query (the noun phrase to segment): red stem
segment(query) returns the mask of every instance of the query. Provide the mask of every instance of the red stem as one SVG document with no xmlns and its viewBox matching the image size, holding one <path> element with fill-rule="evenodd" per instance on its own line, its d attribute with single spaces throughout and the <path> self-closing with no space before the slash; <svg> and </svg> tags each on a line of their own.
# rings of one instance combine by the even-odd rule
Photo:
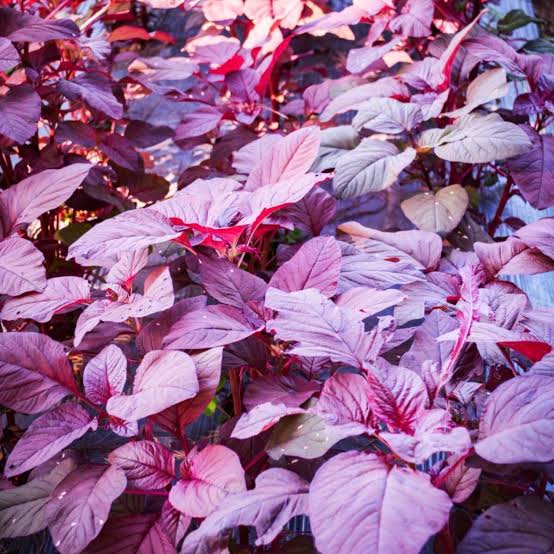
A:
<svg viewBox="0 0 554 554">
<path fill-rule="evenodd" d="M 489 236 L 494 237 L 497 229 L 502 221 L 502 215 L 509 199 L 511 195 L 511 191 L 513 180 L 509 175 L 506 182 L 495 214 L 493 218 L 488 227 Z"/>
</svg>

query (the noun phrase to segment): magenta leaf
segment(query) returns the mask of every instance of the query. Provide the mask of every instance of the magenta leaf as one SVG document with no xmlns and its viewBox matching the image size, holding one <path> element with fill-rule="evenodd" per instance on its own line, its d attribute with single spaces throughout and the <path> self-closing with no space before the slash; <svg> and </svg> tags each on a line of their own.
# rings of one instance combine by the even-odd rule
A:
<svg viewBox="0 0 554 554">
<path fill-rule="evenodd" d="M 6 462 L 5 475 L 11 477 L 22 473 L 51 458 L 82 436 L 89 430 L 96 430 L 98 425 L 97 419 L 91 416 L 85 409 L 74 403 L 65 403 L 40 416 L 31 423 L 10 454 Z"/>
<path fill-rule="evenodd" d="M 84 550 L 84 554 L 176 554 L 176 550 L 170 541 L 157 514 L 153 513 L 144 513 L 110 518 L 97 538 Z"/>
<path fill-rule="evenodd" d="M 520 239 L 528 246 L 532 248 L 536 248 L 545 255 L 554 261 L 554 246 L 552 242 L 554 235 L 554 217 L 547 217 L 533 222 L 523 227 L 517 231 L 516 235 Z"/>
<path fill-rule="evenodd" d="M 0 134 L 18 143 L 24 143 L 36 132 L 41 110 L 41 98 L 29 84 L 22 84 L 10 89 L 8 93 L 0 97 Z"/>
<path fill-rule="evenodd" d="M 401 10 L 401 14 L 393 19 L 390 24 L 391 31 L 400 32 L 402 35 L 410 37 L 427 37 L 430 33 L 430 22 L 432 21 L 434 12 L 434 4 L 432 0 L 408 0 Z"/>
<path fill-rule="evenodd" d="M 18 296 L 26 292 L 35 291 L 42 291 L 46 286 L 46 278 L 44 264 L 44 256 L 31 242 L 16 236 L 14 236 L 0 241 L 0 294 L 5 294 L 11 296 Z"/>
<path fill-rule="evenodd" d="M 27 536 L 46 528 L 48 522 L 46 507 L 56 486 L 75 466 L 74 461 L 68 458 L 55 465 L 48 473 L 31 479 L 23 485 L 0 491 L 0 538 Z"/>
<path fill-rule="evenodd" d="M 325 382 L 319 399 L 315 407 L 312 411 L 323 418 L 327 425 L 338 428 L 353 435 L 367 433 L 372 434 L 374 430 L 370 420 L 371 414 L 370 400 L 371 396 L 371 390 L 366 381 L 362 376 L 351 373 L 336 373 Z"/>
<path fill-rule="evenodd" d="M 316 237 L 305 243 L 291 259 L 280 267 L 274 274 L 268 286 L 287 292 L 298 291 L 312 288 L 317 289 L 324 295 L 331 298 L 336 292 L 341 266 L 341 252 L 337 241 L 332 237 Z"/>
<path fill-rule="evenodd" d="M 56 208 L 66 201 L 81 184 L 89 172 L 92 166 L 90 164 L 76 163 L 60 169 L 49 169 L 30 176 L 0 193 L 0 215 L 5 234 L 12 231 L 16 226 L 28 224 L 49 210 Z"/>
<path fill-rule="evenodd" d="M 28 332 L 9 332 L 0 334 L 0 404 L 24 413 L 33 414 L 39 413 L 52 407 L 69 394 L 76 392 L 76 387 L 73 379 L 71 367 L 62 345 L 45 335 Z"/>
<path fill-rule="evenodd" d="M 550 438 L 554 430 L 553 419 L 554 415 L 553 402 L 554 378 L 542 375 L 518 376 L 500 385 L 489 398 L 480 422 L 479 439 L 475 446 L 476 453 L 490 462 L 509 464 L 524 462 L 544 462 L 554 459 L 553 442 Z"/>
<path fill-rule="evenodd" d="M 394 289 L 384 290 L 383 291 L 368 287 L 356 287 L 348 290 L 335 298 L 335 303 L 341 308 L 351 310 L 359 319 L 364 319 L 372 315 L 377 314 L 392 306 L 402 303 L 407 297 L 399 291 Z"/>
<path fill-rule="evenodd" d="M 250 525 L 255 526 L 257 534 L 256 546 L 270 544 L 292 517 L 307 513 L 308 483 L 291 471 L 279 468 L 271 468 L 258 476 L 253 490 L 227 496 L 216 510 L 206 518 L 198 529 L 186 537 L 180 554 L 191 554 L 199 552 L 218 552 L 226 543 L 227 537 L 231 530 L 240 525 Z"/>
<path fill-rule="evenodd" d="M 516 551 L 522 554 L 532 554 L 533 552 L 548 551 L 554 540 L 554 530 L 552 523 L 554 516 L 554 509 L 551 503 L 546 502 L 535 496 L 518 497 L 506 503 L 493 506 L 479 516 L 459 546 L 459 554 L 484 554 L 492 552 L 503 552 Z"/>
<path fill-rule="evenodd" d="M 219 445 L 209 445 L 200 451 L 193 450 L 187 458 L 186 471 L 181 473 L 181 479 L 172 487 L 169 497 L 170 503 L 180 512 L 190 517 L 206 517 L 216 509 L 227 495 L 246 491 L 244 472 L 237 454 L 225 446 Z"/>
<path fill-rule="evenodd" d="M 83 373 L 83 384 L 87 398 L 93 402 L 102 405 L 106 403 L 111 396 L 122 394 L 126 382 L 127 374 L 127 361 L 125 355 L 118 346 L 111 344 L 103 349 L 100 353 L 89 361 L 86 366 Z"/>
<path fill-rule="evenodd" d="M 456 456 L 451 456 L 448 460 L 448 464 L 439 475 L 438 480 L 444 480 L 444 488 L 448 493 L 454 503 L 461 503 L 468 499 L 477 487 L 482 470 L 477 468 L 473 468 L 466 465 L 463 458 Z"/>
<path fill-rule="evenodd" d="M 40 292 L 33 292 L 22 297 L 10 299 L 4 305 L 0 313 L 0 317 L 6 320 L 29 319 L 44 323 L 51 320 L 56 313 L 64 313 L 76 309 L 82 304 L 90 302 L 90 284 L 84 278 L 67 276 L 69 277 L 58 277 L 47 280 L 45 289 Z"/>
<path fill-rule="evenodd" d="M 334 218 L 336 211 L 336 200 L 327 192 L 320 188 L 314 188 L 301 200 L 295 204 L 283 210 L 282 215 L 290 219 L 296 228 L 316 236 L 320 234 L 324 227 Z"/>
<path fill-rule="evenodd" d="M 267 286 L 263 280 L 248 272 L 238 268 L 230 262 L 222 258 L 214 258 L 203 256 L 199 258 L 200 266 L 200 275 L 202 283 L 207 293 L 220 302 L 238 308 L 245 308 L 249 303 L 256 304 L 263 302 Z"/>
<path fill-rule="evenodd" d="M 172 452 L 160 443 L 147 440 L 126 443 L 110 453 L 108 457 L 108 461 L 122 469 L 125 473 L 129 486 L 141 489 L 160 489 L 171 483 L 175 476 L 175 458 Z"/>
<path fill-rule="evenodd" d="M 370 391 L 369 401 L 372 410 L 377 417 L 395 428 L 409 432 L 413 429 L 417 421 L 422 414 L 428 399 L 425 386 L 420 376 L 414 372 L 405 368 L 383 363 L 372 367 L 367 373 L 367 380 Z"/>
<path fill-rule="evenodd" d="M 184 400 L 194 397 L 200 391 L 194 361 L 187 354 L 177 351 L 151 351 L 145 355 L 136 372 L 132 390 L 132 394 L 112 396 L 107 403 L 107 411 L 111 415 L 127 421 L 136 421 L 147 416 L 155 414 Z"/>
<path fill-rule="evenodd" d="M 376 553 L 406 552 L 415 554 L 420 551 L 429 538 L 436 533 L 447 523 L 451 502 L 445 492 L 433 487 L 428 476 L 420 472 L 396 466 L 390 467 L 376 455 L 350 451 L 336 456 L 324 464 L 317 472 L 310 486 L 309 501 L 309 515 L 318 550 L 324 553 L 370 551 Z M 411 529 L 411 533 L 398 533 L 399 526 L 406 525 Z"/>
<path fill-rule="evenodd" d="M 185 315 L 172 326 L 164 341 L 164 347 L 172 349 L 200 349 L 226 345 L 243 339 L 259 331 L 262 327 L 261 323 L 251 324 L 239 309 L 231 306 L 221 305 L 213 305 L 202 309 L 196 310 Z"/>
<path fill-rule="evenodd" d="M 124 472 L 117 466 L 89 466 L 77 469 L 60 482 L 54 491 L 47 508 L 48 517 L 50 521 L 49 527 L 54 545 L 62 554 L 80 552 L 99 534 L 108 517 L 113 501 L 119 497 L 125 489 L 127 481 Z"/>
</svg>

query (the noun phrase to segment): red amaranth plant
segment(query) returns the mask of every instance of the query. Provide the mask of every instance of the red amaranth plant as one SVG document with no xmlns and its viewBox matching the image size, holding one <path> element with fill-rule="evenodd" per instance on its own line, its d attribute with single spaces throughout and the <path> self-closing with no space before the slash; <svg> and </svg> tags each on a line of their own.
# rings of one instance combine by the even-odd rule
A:
<svg viewBox="0 0 554 554">
<path fill-rule="evenodd" d="M 0 483 L 0 536 L 7 551 L 53 548 L 62 553 L 182 554 L 245 551 L 348 553 L 482 553 L 552 543 L 552 462 L 554 458 L 554 320 L 552 308 L 537 308 L 510 276 L 542 274 L 554 270 L 554 217 L 525 221 L 507 215 L 507 205 L 515 197 L 540 210 L 554 206 L 552 124 L 554 67 L 551 43 L 547 39 L 523 44 L 509 36 L 512 30 L 533 20 L 513 12 L 500 19 L 480 1 L 428 0 L 357 0 L 338 11 L 326 0 L 224 0 L 85 3 L 63 0 L 53 3 L 28 1 L 0 7 L 0 391 L 3 477 Z M 304 543 L 287 525 L 295 515 L 309 518 L 312 533 Z M 483 208 L 491 190 L 498 192 L 494 209 Z M 516 92 L 511 110 L 498 103 Z"/>
</svg>

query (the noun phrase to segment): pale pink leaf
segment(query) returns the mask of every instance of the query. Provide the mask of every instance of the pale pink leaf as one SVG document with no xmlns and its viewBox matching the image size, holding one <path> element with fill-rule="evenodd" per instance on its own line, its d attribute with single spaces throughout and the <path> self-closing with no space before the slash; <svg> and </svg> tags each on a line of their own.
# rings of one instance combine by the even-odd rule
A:
<svg viewBox="0 0 554 554">
<path fill-rule="evenodd" d="M 170 503 L 178 510 L 187 516 L 204 518 L 214 511 L 228 494 L 239 493 L 246 491 L 244 472 L 237 454 L 225 446 L 219 445 L 209 445 L 200 451 L 193 450 L 187 458 L 186 471 L 182 471 L 180 480 L 172 487 L 169 497 Z"/>
<path fill-rule="evenodd" d="M 82 304 L 90 303 L 90 285 L 87 280 L 80 277 L 67 276 L 48 279 L 44 290 L 40 292 L 33 292 L 21 297 L 9 299 L 4 305 L 0 313 L 0 317 L 6 320 L 31 319 L 43 323 L 51 320 L 56 313 L 64 313 L 76 309 Z"/>
<path fill-rule="evenodd" d="M 287 415 L 292 415 L 305 413 L 304 409 L 292 406 L 288 406 L 283 403 L 278 403 L 267 402 L 255 406 L 248 412 L 243 414 L 237 422 L 232 433 L 232 438 L 245 439 L 255 436 L 270 428 Z"/>
<path fill-rule="evenodd" d="M 177 351 L 151 351 L 145 355 L 141 363 L 137 369 L 133 385 L 132 394 L 126 395 L 112 396 L 107 403 L 107 410 L 109 414 L 127 421 L 135 421 L 147 416 L 155 414 L 166 408 L 192 397 L 198 393 L 199 387 L 194 361 L 187 354 Z"/>
<path fill-rule="evenodd" d="M 31 242 L 17 236 L 14 236 L 0 241 L 0 294 L 4 294 L 12 296 L 18 296 L 26 292 L 43 290 L 46 285 L 46 272 L 43 264 L 44 258 L 42 252 L 35 247 Z"/>
<path fill-rule="evenodd" d="M 374 454 L 351 451 L 336 456 L 324 464 L 317 472 L 310 486 L 309 503 L 310 508 L 309 515 L 318 550 L 325 554 L 334 554 L 338 552 L 371 552 L 376 554 L 403 553 L 418 553 L 430 537 L 437 533 L 447 522 L 452 503 L 445 492 L 432 486 L 428 475 L 410 469 L 397 466 L 391 467 Z M 410 528 L 410 533 L 399 532 L 400 528 Z"/>
<path fill-rule="evenodd" d="M 7 234 L 17 226 L 31 223 L 42 214 L 50 210 L 58 207 L 70 197 L 83 181 L 92 167 L 90 164 L 78 163 L 59 169 L 50 169 L 30 176 L 0 193 L 0 215 L 5 234 Z"/>
<path fill-rule="evenodd" d="M 245 186 L 245 190 L 254 190 L 260 187 L 288 180 L 305 174 L 311 167 L 317 155 L 320 143 L 320 132 L 319 127 L 314 126 L 301 129 L 292 133 L 275 143 L 263 153 L 261 158 L 251 172 Z"/>
<path fill-rule="evenodd" d="M 554 377 L 542 375 L 526 375 L 512 378 L 495 389 L 489 398 L 480 422 L 479 439 L 475 446 L 475 450 L 480 456 L 493 463 L 510 464 L 525 462 L 544 462 L 554 459 Z"/>
</svg>

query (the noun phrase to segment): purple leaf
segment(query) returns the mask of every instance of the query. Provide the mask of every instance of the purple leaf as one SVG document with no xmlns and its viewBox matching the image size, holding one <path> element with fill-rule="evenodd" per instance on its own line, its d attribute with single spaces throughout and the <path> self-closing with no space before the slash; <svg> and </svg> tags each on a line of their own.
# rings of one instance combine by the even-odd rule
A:
<svg viewBox="0 0 554 554">
<path fill-rule="evenodd" d="M 0 294 L 15 296 L 31 291 L 42 291 L 46 286 L 46 278 L 44 264 L 44 256 L 31 242 L 19 237 L 15 236 L 6 239 L 0 242 Z"/>
<path fill-rule="evenodd" d="M 88 412 L 78 405 L 73 403 L 66 403 L 58 406 L 52 410 L 38 417 L 27 429 L 10 454 L 6 462 L 5 473 L 6 477 L 13 477 L 31 469 L 51 458 L 82 436 L 89 430 L 96 430 L 98 425 L 97 419 L 91 416 Z"/>
<path fill-rule="evenodd" d="M 52 209 L 57 208 L 70 197 L 83 181 L 88 174 L 92 166 L 88 164 L 78 163 L 59 169 L 46 170 L 30 176 L 0 193 L 0 215 L 3 227 L 6 234 L 12 231 L 17 226 L 31 223 L 41 215 Z"/>
<path fill-rule="evenodd" d="M 207 296 L 194 296 L 196 297 L 185 298 L 176 303 L 170 308 L 164 311 L 153 320 L 143 327 L 137 338 L 137 344 L 143 353 L 153 350 L 161 350 L 163 340 L 173 324 L 181 318 L 186 313 L 206 307 Z"/>
<path fill-rule="evenodd" d="M 31 479 L 23 485 L 0 491 L 0 537 L 4 538 L 25 536 L 34 534 L 46 528 L 48 521 L 46 514 L 46 507 L 56 486 L 75 466 L 75 462 L 69 458 L 58 463 L 46 474 Z"/>
<path fill-rule="evenodd" d="M 320 385 L 313 381 L 308 381 L 301 377 L 291 376 L 281 376 L 274 374 L 270 374 L 255 379 L 248 386 L 244 394 L 243 402 L 248 411 L 252 410 L 255 406 L 269 402 L 273 404 L 283 404 L 289 407 L 297 407 L 299 406 L 320 390 Z"/>
<path fill-rule="evenodd" d="M 554 234 L 554 217 L 548 217 L 533 222 L 523 227 L 516 232 L 516 236 L 524 242 L 528 246 L 532 248 L 536 248 L 542 253 L 554 261 L 554 246 L 553 242 Z"/>
<path fill-rule="evenodd" d="M 203 286 L 209 295 L 222 303 L 239 308 L 244 308 L 250 303 L 257 304 L 263 301 L 267 287 L 265 281 L 248 272 L 238 268 L 226 259 L 203 256 L 199 258 L 200 264 L 200 278 Z"/>
<path fill-rule="evenodd" d="M 196 310 L 185 315 L 172 326 L 164 341 L 164 347 L 174 349 L 201 349 L 227 345 L 245 338 L 259 331 L 263 326 L 257 323 L 253 325 L 248 321 L 240 310 L 231 306 L 219 305 L 213 305 L 202 309 Z"/>
<path fill-rule="evenodd" d="M 274 332 L 277 339 L 296 342 L 290 353 L 306 356 L 328 356 L 334 361 L 362 367 L 372 355 L 376 355 L 370 334 L 365 333 L 363 323 L 353 317 L 348 310 L 343 310 L 316 290 L 312 289 L 286 293 L 270 287 L 266 296 L 266 306 L 278 312 L 276 318 L 267 322 L 267 332 Z"/>
<path fill-rule="evenodd" d="M 71 367 L 62 345 L 42 334 L 26 332 L 9 332 L 0 334 L 0 404 L 21 412 L 31 414 L 39 413 L 54 406 L 67 395 L 76 392 L 76 387 L 73 379 Z"/>
<path fill-rule="evenodd" d="M 410 553 L 418 553 L 430 537 L 439 531 L 447 522 L 452 503 L 444 491 L 434 488 L 426 474 L 398 466 L 390 467 L 374 454 L 351 451 L 336 456 L 324 464 L 317 472 L 310 486 L 309 503 L 310 508 L 309 515 L 318 550 L 325 554 L 333 554 L 337 552 Z M 397 532 L 403 526 L 410 529 L 409 533 Z"/>
<path fill-rule="evenodd" d="M 111 80 L 101 73 L 85 73 L 74 78 L 70 81 L 62 79 L 58 82 L 58 91 L 71 100 L 81 99 L 92 108 L 101 112 L 114 119 L 120 119 L 123 115 L 123 108 L 114 95 L 112 91 L 112 84 Z"/>
<path fill-rule="evenodd" d="M 113 501 L 119 497 L 125 489 L 127 481 L 123 471 L 116 466 L 90 466 L 83 468 L 79 468 L 66 477 L 56 488 L 48 505 L 47 511 L 50 522 L 49 527 L 54 545 L 61 554 L 71 554 L 82 551 L 100 532 L 105 522 L 108 518 Z"/>
<path fill-rule="evenodd" d="M 554 459 L 554 421 L 554 377 L 541 375 L 516 376 L 499 386 L 488 399 L 485 410 L 481 418 L 479 430 L 479 439 L 475 446 L 475 450 L 480 456 L 493 463 L 506 464 L 525 462 L 544 462 Z"/>
<path fill-rule="evenodd" d="M 17 65 L 21 62 L 20 57 L 17 51 L 13 45 L 11 41 L 5 38 L 0 38 L 0 71 L 5 72 L 13 67 Z"/>
<path fill-rule="evenodd" d="M 180 554 L 191 554 L 219 552 L 226 545 L 227 537 L 232 529 L 241 525 L 255 525 L 257 536 L 256 545 L 267 545 L 273 541 L 292 517 L 307 513 L 307 501 L 308 483 L 291 471 L 279 468 L 272 468 L 260 474 L 256 480 L 256 485 L 253 490 L 227 496 L 216 510 L 206 518 L 198 529 L 186 537 Z"/>
<path fill-rule="evenodd" d="M 4 135 L 8 138 L 18 143 L 25 143 L 37 130 L 37 126 L 41 112 L 41 98 L 29 84 L 23 84 L 10 89 L 8 93 L 0 97 L 0 135 Z"/>
<path fill-rule="evenodd" d="M 252 170 L 245 185 L 245 190 L 253 190 L 304 175 L 310 168 L 317 155 L 320 142 L 320 127 L 314 126 L 300 129 L 290 134 L 267 149 Z"/>
<path fill-rule="evenodd" d="M 118 466 L 125 472 L 129 486 L 141 489 L 160 489 L 171 483 L 175 476 L 175 458 L 172 452 L 160 443 L 147 440 L 129 442 L 111 452 L 108 457 L 110 464 Z"/>
<path fill-rule="evenodd" d="M 277 403 L 268 402 L 254 406 L 248 413 L 243 413 L 235 426 L 231 435 L 232 438 L 245 439 L 256 436 L 275 425 L 279 420 L 288 415 L 300 414 L 305 413 L 304 409 L 292 406 L 288 406 L 283 403 Z"/>
<path fill-rule="evenodd" d="M 177 141 L 200 136 L 211 131 L 217 127 L 223 116 L 222 112 L 216 108 L 208 105 L 202 105 L 187 114 L 176 129 L 174 139 Z"/>
<path fill-rule="evenodd" d="M 223 348 L 217 347 L 201 352 L 192 354 L 191 357 L 195 363 L 199 385 L 199 391 L 197 395 L 191 398 L 179 403 L 156 415 L 155 418 L 160 424 L 175 430 L 180 431 L 186 425 L 196 420 L 203 412 L 214 396 L 220 381 L 223 352 Z"/>
<path fill-rule="evenodd" d="M 301 200 L 295 204 L 283 210 L 282 215 L 287 218 L 293 223 L 294 227 L 315 236 L 319 235 L 325 226 L 332 221 L 335 216 L 336 210 L 336 200 L 327 192 L 320 188 L 314 188 Z"/>
<path fill-rule="evenodd" d="M 506 503 L 493 506 L 479 516 L 459 546 L 458 554 L 480 554 L 516 552 L 520 554 L 533 554 L 551 550 L 554 539 L 554 528 L 552 524 L 554 517 L 554 508 L 551 503 L 545 501 L 535 496 L 518 497 Z"/>
<path fill-rule="evenodd" d="M 90 302 L 90 284 L 84 278 L 68 276 L 49 279 L 43 291 L 39 292 L 33 292 L 22 297 L 9 299 L 4 305 L 0 313 L 0 317 L 6 320 L 31 319 L 43 323 L 51 320 L 56 313 L 64 313 L 76 309 L 81 305 Z"/>
<path fill-rule="evenodd" d="M 84 554 L 176 554 L 176 550 L 168 538 L 157 514 L 152 513 L 136 514 L 113 518 L 109 520 L 98 537 L 84 550 Z"/>
<path fill-rule="evenodd" d="M 83 384 L 87 398 L 93 402 L 100 405 L 104 405 L 110 397 L 121 394 L 124 388 L 127 376 L 127 361 L 125 355 L 119 347 L 112 343 L 104 348 L 101 352 L 87 363 L 83 373 Z"/>
<path fill-rule="evenodd" d="M 325 296 L 330 297 L 336 293 L 341 265 L 341 251 L 337 242 L 333 237 L 316 237 L 305 243 L 289 261 L 280 266 L 271 279 L 269 286 L 285 292 L 299 291 L 312 288 L 317 289 Z"/>
<path fill-rule="evenodd" d="M 107 265 L 111 267 L 121 253 L 139 250 L 149 246 L 172 240 L 179 237 L 181 233 L 176 230 L 165 216 L 153 210 L 139 209 L 126 212 L 98 224 L 69 246 L 69 258 L 76 258 L 78 262 L 87 265 Z"/>
<path fill-rule="evenodd" d="M 223 445 L 208 445 L 199 452 L 193 450 L 187 458 L 186 471 L 181 473 L 181 479 L 172 487 L 169 497 L 170 503 L 178 510 L 187 516 L 204 518 L 214 511 L 229 494 L 245 492 L 246 486 L 243 469 L 236 453 Z"/>
<path fill-rule="evenodd" d="M 200 391 L 194 361 L 187 354 L 177 351 L 151 351 L 145 355 L 141 363 L 137 369 L 131 395 L 112 396 L 107 403 L 107 412 L 111 415 L 127 421 L 136 421 L 147 416 L 155 414 L 164 409 L 196 395 Z"/>
<path fill-rule="evenodd" d="M 21 13 L 13 9 L 4 7 L 0 9 L 0 35 L 8 38 L 13 42 L 43 42 L 58 39 L 73 39 L 78 38 L 80 33 L 79 29 L 75 23 L 69 19 L 55 20 L 45 20 L 26 13 Z"/>
<path fill-rule="evenodd" d="M 554 205 L 554 192 L 549 185 L 554 179 L 554 136 L 540 135 L 527 127 L 522 127 L 533 143 L 533 148 L 528 152 L 512 158 L 507 163 L 510 173 L 523 196 L 535 209 L 545 209 Z"/>
</svg>

